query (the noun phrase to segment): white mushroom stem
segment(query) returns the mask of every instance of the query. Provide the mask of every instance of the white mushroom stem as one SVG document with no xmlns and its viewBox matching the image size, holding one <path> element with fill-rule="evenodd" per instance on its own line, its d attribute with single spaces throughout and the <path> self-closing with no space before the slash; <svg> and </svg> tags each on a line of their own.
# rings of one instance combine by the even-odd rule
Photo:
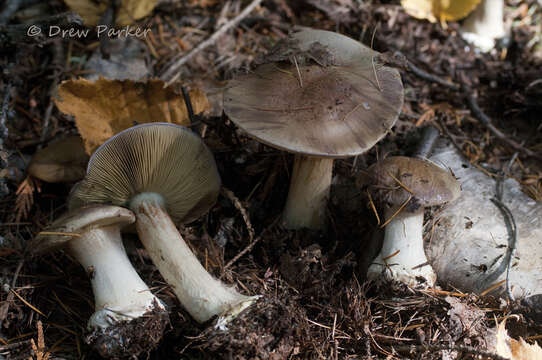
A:
<svg viewBox="0 0 542 360">
<path fill-rule="evenodd" d="M 332 179 L 333 159 L 329 158 L 319 158 L 300 155 L 296 155 L 294 160 L 293 171 L 291 179 L 289 192 L 284 212 L 283 219 L 287 228 L 292 229 L 308 228 L 311 229 L 323 229 L 326 225 L 326 206 Z"/>
<path fill-rule="evenodd" d="M 404 210 L 397 214 L 385 227 L 384 239 L 382 249 L 369 268 L 368 273 L 368 278 L 372 280 L 377 280 L 383 277 L 389 280 L 393 280 L 401 282 L 411 286 L 420 286 L 419 278 L 425 279 L 425 283 L 421 282 L 423 286 L 433 286 L 436 280 L 436 275 L 432 268 L 428 263 L 423 246 L 423 224 L 424 212 L 421 206 L 416 212 L 411 213 Z M 385 215 L 387 219 L 391 218 L 399 207 L 397 206 L 386 210 Z"/>
<path fill-rule="evenodd" d="M 153 295 L 146 284 L 139 276 L 130 262 L 123 246 L 119 226 L 113 225 L 105 227 L 96 228 L 86 231 L 80 238 L 75 238 L 68 243 L 68 247 L 71 253 L 81 264 L 89 275 L 95 298 L 95 312 L 88 321 L 89 328 L 100 328 L 104 329 L 120 321 L 130 321 L 143 315 L 154 308 L 155 301 L 160 307 L 165 309 L 160 300 Z"/>
<path fill-rule="evenodd" d="M 250 297 L 239 294 L 234 288 L 228 287 L 219 280 L 211 276 L 201 264 L 187 245 L 167 213 L 163 208 L 163 200 L 160 195 L 151 193 L 144 193 L 135 197 L 130 205 L 136 216 L 136 227 L 141 241 L 166 282 L 171 285 L 179 301 L 195 320 L 199 322 L 204 322 L 216 315 L 223 317 L 233 317 L 241 311 L 252 304 L 258 297 L 256 296 Z"/>
<path fill-rule="evenodd" d="M 478 47 L 481 51 L 486 52 L 490 51 L 495 45 L 495 40 L 504 36 L 505 32 L 503 18 L 504 4 L 504 0 L 483 0 L 477 7 L 465 20 L 462 26 L 462 35 L 464 39 Z"/>
</svg>

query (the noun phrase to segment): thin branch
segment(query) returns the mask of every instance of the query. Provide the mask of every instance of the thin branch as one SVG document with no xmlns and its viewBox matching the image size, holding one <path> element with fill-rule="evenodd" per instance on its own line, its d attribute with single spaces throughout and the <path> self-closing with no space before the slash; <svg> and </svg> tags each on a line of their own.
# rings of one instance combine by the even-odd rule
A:
<svg viewBox="0 0 542 360">
<path fill-rule="evenodd" d="M 250 12 L 260 4 L 263 0 L 253 0 L 241 13 L 218 29 L 213 35 L 199 44 L 194 48 L 190 50 L 187 54 L 178 56 L 168 63 L 165 67 L 166 70 L 161 74 L 160 79 L 166 82 L 167 87 L 177 80 L 180 75 L 179 69 L 197 54 L 217 41 L 222 35 L 235 26 L 243 19 L 250 14 Z"/>
<path fill-rule="evenodd" d="M 493 125 L 491 119 L 482 111 L 472 93 L 467 87 L 463 87 L 466 93 L 467 105 L 474 115 L 491 133 L 502 141 L 506 143 L 510 146 L 515 150 L 537 159 L 542 160 L 542 155 L 539 154 L 525 147 L 511 139 L 510 136 L 503 133 L 497 128 Z"/>
<path fill-rule="evenodd" d="M 442 79 L 419 68 L 408 60 L 406 60 L 407 68 L 420 78 L 436 83 L 455 91 L 463 91 L 466 95 L 466 101 L 469 108 L 476 119 L 483 125 L 496 137 L 510 146 L 515 150 L 520 152 L 526 155 L 542 161 L 542 155 L 539 154 L 527 148 L 516 142 L 493 125 L 491 120 L 478 105 L 471 89 L 465 85 L 460 86 L 454 83 Z M 398 55 L 405 57 L 399 52 L 397 52 Z"/>
<path fill-rule="evenodd" d="M 225 270 L 232 266 L 236 261 L 247 253 L 251 251 L 253 248 L 263 237 L 272 227 L 274 227 L 280 218 L 280 216 L 279 216 L 269 225 L 263 230 L 257 238 L 256 238 L 250 243 L 240 252 L 224 266 L 223 270 Z"/>
</svg>

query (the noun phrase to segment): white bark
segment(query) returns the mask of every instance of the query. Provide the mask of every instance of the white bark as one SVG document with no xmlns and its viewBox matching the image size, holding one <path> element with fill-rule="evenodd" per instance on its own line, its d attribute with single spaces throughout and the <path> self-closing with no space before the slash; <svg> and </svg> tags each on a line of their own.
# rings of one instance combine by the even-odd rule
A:
<svg viewBox="0 0 542 360">
<path fill-rule="evenodd" d="M 79 238 L 75 238 L 68 243 L 69 251 L 81 264 L 89 275 L 95 298 L 95 312 L 88 321 L 89 328 L 106 328 L 119 321 L 128 321 L 141 316 L 154 307 L 154 300 L 163 308 L 159 299 L 155 297 L 134 269 L 127 256 L 123 246 L 119 226 L 113 225 L 106 227 L 91 229 L 86 232 Z"/>
<path fill-rule="evenodd" d="M 483 0 L 477 7 L 465 20 L 462 26 L 462 35 L 465 40 L 473 44 L 484 52 L 490 51 L 495 45 L 495 40 L 504 36 L 505 32 L 503 18 L 504 4 L 504 0 Z"/>
<path fill-rule="evenodd" d="M 216 315 L 226 318 L 233 316 L 252 304 L 259 297 L 255 296 L 250 297 L 239 294 L 233 287 L 228 287 L 223 283 L 210 275 L 200 263 L 185 242 L 167 213 L 161 206 L 159 201 L 154 201 L 148 197 L 140 201 L 131 204 L 137 219 L 136 226 L 141 241 L 149 253 L 149 255 L 165 280 L 172 288 L 180 302 L 193 318 L 199 322 L 204 322 Z"/>
<path fill-rule="evenodd" d="M 283 216 L 286 228 L 293 229 L 307 228 L 312 229 L 323 229 L 326 225 L 326 211 L 332 177 L 333 159 L 309 157 L 301 155 L 296 155 L 295 157 L 289 192 Z"/>
<path fill-rule="evenodd" d="M 436 275 L 428 261 L 424 251 L 423 242 L 423 221 L 424 213 L 422 207 L 416 213 L 409 213 L 404 210 L 395 216 L 385 228 L 384 241 L 380 252 L 369 268 L 367 276 L 372 280 L 378 280 L 383 277 L 388 280 L 392 280 L 401 282 L 413 287 L 417 286 L 432 287 L 436 279 Z M 386 219 L 390 218 L 399 207 L 394 207 L 385 211 Z M 417 278 L 423 278 L 426 282 L 420 282 Z"/>
<path fill-rule="evenodd" d="M 437 163 L 450 168 L 461 182 L 462 190 L 461 196 L 454 202 L 436 214 L 431 244 L 426 251 L 437 273 L 441 284 L 453 286 L 461 291 L 479 293 L 506 279 L 506 271 L 512 243 L 511 235 L 502 212 L 491 200 L 496 194 L 496 181 L 473 166 L 459 154 L 455 147 L 443 140 L 438 145 L 431 159 Z M 530 198 L 521 191 L 521 186 L 513 179 L 506 179 L 503 183 L 503 191 L 502 202 L 510 209 L 517 226 L 517 237 L 516 250 L 512 261 L 509 275 L 510 289 L 513 296 L 519 299 L 542 293 L 542 202 L 538 202 Z M 502 294 L 505 289 L 504 283 L 491 294 Z"/>
</svg>

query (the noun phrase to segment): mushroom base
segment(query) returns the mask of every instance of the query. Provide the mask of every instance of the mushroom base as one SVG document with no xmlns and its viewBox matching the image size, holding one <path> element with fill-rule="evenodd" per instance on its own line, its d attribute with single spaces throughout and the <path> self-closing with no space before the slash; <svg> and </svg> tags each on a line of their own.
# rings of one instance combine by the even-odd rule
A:
<svg viewBox="0 0 542 360">
<path fill-rule="evenodd" d="M 285 227 L 289 229 L 294 229 L 307 228 L 317 230 L 322 229 L 326 227 L 326 205 L 329 194 L 331 184 L 333 164 L 333 159 L 327 158 L 318 158 L 299 155 L 295 156 L 289 192 L 283 216 Z"/>
<path fill-rule="evenodd" d="M 161 339 L 164 331 L 169 322 L 168 312 L 164 308 L 164 306 L 160 304 L 155 299 L 152 309 L 139 317 L 129 321 L 116 321 L 111 326 L 95 328 L 90 329 L 85 341 L 90 345 L 104 358 L 131 358 L 145 352 L 148 353 L 157 346 Z"/>
<path fill-rule="evenodd" d="M 384 279 L 389 280 L 397 281 L 412 287 L 432 287 L 436 280 L 436 275 L 428 261 L 423 246 L 423 207 L 414 213 L 409 213 L 404 210 L 395 216 L 385 228 L 384 241 L 381 251 L 370 266 L 367 275 L 368 279 L 380 281 Z M 398 207 L 394 207 L 385 211 L 387 220 L 397 211 Z"/>
</svg>

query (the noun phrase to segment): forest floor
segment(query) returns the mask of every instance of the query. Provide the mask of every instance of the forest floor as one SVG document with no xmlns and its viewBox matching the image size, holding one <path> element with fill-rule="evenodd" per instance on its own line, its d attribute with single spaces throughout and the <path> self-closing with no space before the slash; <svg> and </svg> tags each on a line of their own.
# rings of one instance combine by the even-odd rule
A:
<svg viewBox="0 0 542 360">
<path fill-rule="evenodd" d="M 357 176 L 378 157 L 388 154 L 409 155 L 416 146 L 421 126 L 432 124 L 453 141 L 472 164 L 508 170 L 508 175 L 518 180 L 529 197 L 542 201 L 542 122 L 542 54 L 542 3 L 535 1 L 507 0 L 506 21 L 511 27 L 507 45 L 487 54 L 478 53 L 461 38 L 457 21 L 446 25 L 410 18 L 396 1 L 316 0 L 265 0 L 212 45 L 196 53 L 179 70 L 178 80 L 187 86 L 204 88 L 213 106 L 192 129 L 199 132 L 214 153 L 225 189 L 208 215 L 180 229 L 184 237 L 211 273 L 247 294 L 263 294 L 262 299 L 236 319 L 225 333 L 214 329 L 212 323 L 200 324 L 189 318 L 134 236 L 126 235 L 128 253 L 140 275 L 169 307 L 172 322 L 158 348 L 147 354 L 149 359 L 366 359 L 374 358 L 473 359 L 489 348 L 486 342 L 498 322 L 515 313 L 508 321 L 509 335 L 533 341 L 542 337 L 542 325 L 522 313 L 521 305 L 486 294 L 464 294 L 441 283 L 438 289 L 424 291 L 365 282 L 360 273 L 359 259 L 377 226 L 365 196 L 355 189 Z M 280 218 L 288 190 L 292 156 L 249 138 L 222 114 L 219 87 L 236 73 L 244 71 L 296 25 L 340 32 L 388 54 L 399 52 L 412 64 L 399 69 L 406 92 L 402 112 L 390 135 L 364 155 L 335 161 L 335 179 L 328 210 L 330 226 L 327 231 L 292 231 L 282 228 Z M 45 346 L 34 358 L 93 359 L 100 357 L 83 342 L 86 322 L 93 311 L 92 293 L 86 271 L 66 253 L 58 252 L 39 258 L 30 258 L 25 244 L 66 209 L 66 200 L 72 184 L 50 184 L 25 176 L 25 165 L 34 152 L 54 140 L 77 132 L 73 118 L 60 112 L 51 100 L 59 82 L 88 74 L 85 63 L 104 46 L 95 35 L 79 38 L 54 37 L 6 45 L 0 50 L 2 117 L 8 123 L 1 150 L 10 175 L 2 174 L 0 211 L 0 359 L 29 359 L 32 340 L 38 342 L 40 333 Z M 137 24 L 154 34 L 138 42 L 150 77 L 164 75 L 174 58 L 191 50 L 242 11 L 249 1 L 188 0 L 163 2 Z M 8 21 L 14 25 L 28 15 L 24 6 L 45 17 L 69 10 L 63 2 L 26 2 Z M 471 96 L 504 137 L 498 137 L 469 108 L 467 97 Z M 340 187 L 350 187 L 351 201 L 345 201 Z M 436 82 L 436 77 L 460 88 Z M 513 148 L 510 138 L 520 146 Z"/>
</svg>

